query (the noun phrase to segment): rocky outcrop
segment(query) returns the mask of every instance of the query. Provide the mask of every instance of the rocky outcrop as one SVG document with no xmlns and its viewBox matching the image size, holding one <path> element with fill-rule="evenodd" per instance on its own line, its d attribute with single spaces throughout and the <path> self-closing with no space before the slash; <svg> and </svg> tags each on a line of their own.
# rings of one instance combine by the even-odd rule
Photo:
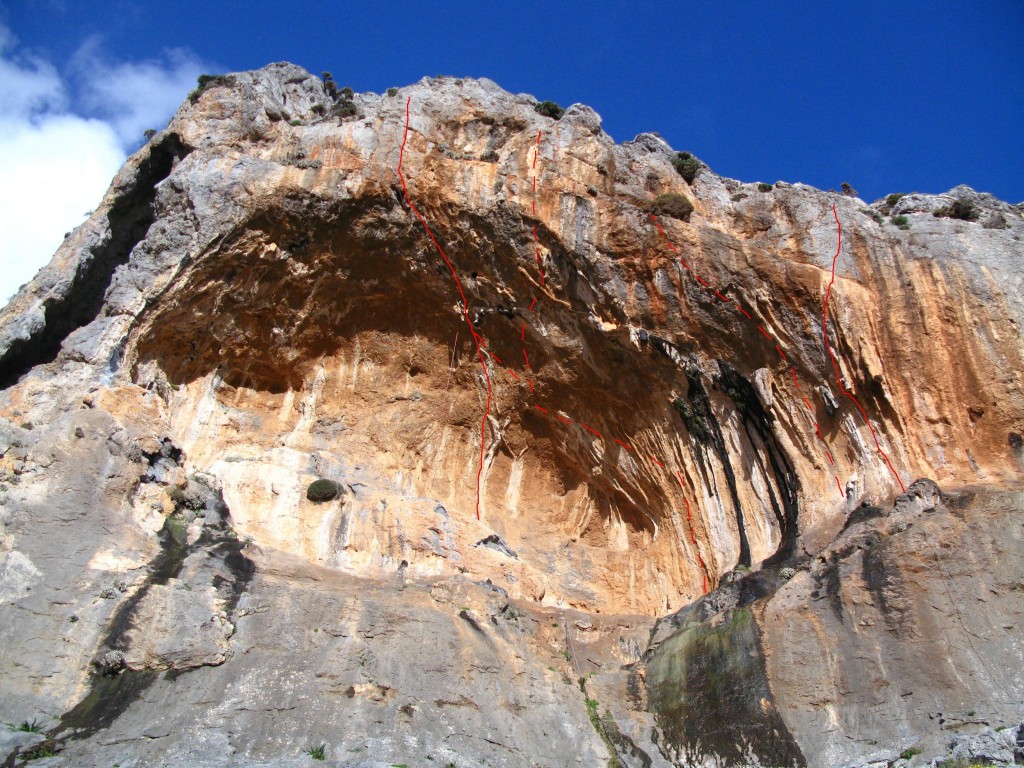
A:
<svg viewBox="0 0 1024 768">
<path fill-rule="evenodd" d="M 290 64 L 208 80 L 119 174 L 99 207 L 0 315 L 0 624 L 3 628 L 0 720 L 45 719 L 45 737 L 66 764 L 300 764 L 321 743 L 335 764 L 574 765 L 852 765 L 947 755 L 953 735 L 982 739 L 1020 721 L 1019 546 L 1024 420 L 1020 209 L 965 188 L 872 203 L 795 184 L 743 184 L 681 159 L 656 134 L 615 145 L 591 109 L 573 104 L 558 121 L 488 81 L 430 78 L 387 95 L 344 93 Z M 12 754 L 38 739 L 4 736 Z"/>
</svg>

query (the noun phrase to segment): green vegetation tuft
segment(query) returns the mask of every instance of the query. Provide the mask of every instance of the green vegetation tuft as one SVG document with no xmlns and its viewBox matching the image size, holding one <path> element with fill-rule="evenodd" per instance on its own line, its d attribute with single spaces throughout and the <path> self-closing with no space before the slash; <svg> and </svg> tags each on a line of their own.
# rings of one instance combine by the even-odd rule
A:
<svg viewBox="0 0 1024 768">
<path fill-rule="evenodd" d="M 348 99 L 340 99 L 331 110 L 332 115 L 343 120 L 347 118 L 359 116 L 359 111 L 353 100 Z"/>
<path fill-rule="evenodd" d="M 56 746 L 52 741 L 46 741 L 26 752 L 19 755 L 27 761 L 33 761 L 39 759 L 51 757 L 56 757 L 58 753 Z"/>
<path fill-rule="evenodd" d="M 621 768 L 621 764 L 618 758 L 617 753 L 604 725 L 598 713 L 599 702 L 585 695 L 585 703 L 590 721 L 592 725 L 605 744 L 611 757 L 608 763 L 608 768 Z M 610 712 L 606 710 L 606 718 L 611 718 Z"/>
<path fill-rule="evenodd" d="M 315 502 L 323 502 L 335 499 L 341 492 L 341 487 L 337 482 L 327 479 L 318 479 L 311 483 L 307 489 L 306 495 L 309 500 Z"/>
<path fill-rule="evenodd" d="M 27 720 L 23 721 L 17 728 L 17 731 L 31 733 L 42 733 L 42 726 L 34 717 L 31 721 Z"/>
<path fill-rule="evenodd" d="M 885 200 L 886 205 L 891 208 L 896 205 L 897 202 L 905 196 L 905 193 L 894 193 L 888 195 Z"/>
<path fill-rule="evenodd" d="M 565 110 L 556 103 L 551 101 L 545 100 L 534 105 L 534 109 L 538 114 L 558 120 L 564 115 Z"/>
<path fill-rule="evenodd" d="M 766 193 L 771 191 L 773 187 L 771 184 L 764 183 L 758 183 L 757 188 L 760 192 Z"/>
<path fill-rule="evenodd" d="M 309 748 L 305 753 L 313 759 L 319 761 L 324 761 L 326 758 L 326 744 L 323 744 Z"/>
<path fill-rule="evenodd" d="M 691 214 L 694 209 L 692 202 L 682 195 L 674 193 L 659 194 L 650 206 L 650 211 L 656 215 L 669 217 L 684 221 L 688 221 Z"/>
<path fill-rule="evenodd" d="M 899 215 L 891 217 L 891 223 L 904 230 L 909 229 L 909 218 L 905 215 Z"/>
<path fill-rule="evenodd" d="M 224 75 L 215 75 L 201 74 L 197 79 L 197 86 L 189 95 L 189 99 L 192 104 L 195 104 L 202 93 L 210 87 L 220 85 L 226 85 L 231 82 L 228 76 Z"/>
<path fill-rule="evenodd" d="M 700 171 L 706 166 L 689 152 L 678 152 L 671 162 L 676 171 L 691 185 Z"/>
<path fill-rule="evenodd" d="M 678 397 L 672 404 L 679 414 L 688 431 L 698 442 L 705 444 L 709 441 L 710 435 L 705 414 L 702 409 Z"/>
<path fill-rule="evenodd" d="M 968 221 L 977 221 L 980 215 L 976 206 L 971 202 L 964 200 L 957 200 L 949 205 L 940 208 L 933 212 L 933 216 L 938 217 L 950 218 Z"/>
<path fill-rule="evenodd" d="M 916 755 L 921 754 L 922 751 L 919 749 L 911 747 L 906 749 L 901 752 L 899 758 L 905 760 L 909 760 Z"/>
<path fill-rule="evenodd" d="M 392 87 L 387 89 L 386 94 L 389 97 L 393 97 L 398 95 L 398 88 Z"/>
</svg>

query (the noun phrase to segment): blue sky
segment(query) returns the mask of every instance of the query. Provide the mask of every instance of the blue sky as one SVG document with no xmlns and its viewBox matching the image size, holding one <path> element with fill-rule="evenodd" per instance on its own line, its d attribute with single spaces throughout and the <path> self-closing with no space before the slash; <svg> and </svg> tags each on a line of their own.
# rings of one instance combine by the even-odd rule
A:
<svg viewBox="0 0 1024 768">
<path fill-rule="evenodd" d="M 730 2 L 658 3 L 584 2 L 449 3 L 379 2 L 144 2 L 125 0 L 16 0 L 0 3 L 0 64 L 20 75 L 44 73 L 51 79 L 49 100 L 10 99 L 10 89 L 25 90 L 0 69 L 0 140 L 5 116 L 26 130 L 58 117 L 107 134 L 76 146 L 105 160 L 93 172 L 96 176 L 139 145 L 144 127 L 162 127 L 199 72 L 237 71 L 287 59 L 316 72 L 331 70 L 339 84 L 378 92 L 436 74 L 490 77 L 505 88 L 562 103 L 585 102 L 602 114 L 605 129 L 619 142 L 655 130 L 677 149 L 690 149 L 720 174 L 748 181 L 798 181 L 828 189 L 849 181 L 868 202 L 894 191 L 942 192 L 962 182 L 1015 203 L 1024 201 L 1024 4 L 1021 0 L 911 3 Z M 15 144 L 0 142 L 0 173 L 15 177 L 3 157 Z M 91 184 L 87 204 L 77 217 L 100 199 Z M 7 249 L 0 262 L 22 259 Z M 0 281 L 0 302 L 11 293 Z"/>
</svg>

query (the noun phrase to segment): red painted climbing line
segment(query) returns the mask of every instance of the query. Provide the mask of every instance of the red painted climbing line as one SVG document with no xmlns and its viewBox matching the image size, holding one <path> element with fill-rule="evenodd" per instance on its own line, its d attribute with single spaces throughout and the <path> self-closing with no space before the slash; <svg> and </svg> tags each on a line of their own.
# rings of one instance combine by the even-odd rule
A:
<svg viewBox="0 0 1024 768">
<path fill-rule="evenodd" d="M 481 438 L 478 470 L 476 480 L 476 495 L 475 510 L 476 518 L 480 521 L 481 480 L 483 471 L 487 421 L 490 414 L 492 399 L 492 386 L 479 336 L 476 332 L 469 314 L 467 299 L 457 272 L 427 224 L 426 220 L 412 201 L 402 169 L 408 134 L 411 96 L 406 99 L 405 124 L 397 172 L 400 178 L 406 202 L 419 220 L 431 241 L 443 259 L 450 271 L 462 300 L 462 311 L 463 317 L 470 329 L 483 372 L 486 385 L 486 402 L 485 411 L 481 421 Z"/>
<path fill-rule="evenodd" d="M 686 488 L 680 470 L 676 470 L 676 475 L 683 488 L 683 496 L 687 511 L 687 523 L 689 527 L 690 537 L 702 572 L 703 588 L 705 595 L 707 592 L 707 582 L 708 578 L 707 569 L 700 553 L 692 523 L 692 516 L 689 503 L 686 495 Z M 601 439 L 605 439 L 603 434 L 585 423 L 579 422 L 582 427 Z M 635 449 L 627 443 L 617 438 L 611 439 L 630 453 L 635 453 Z M 665 464 L 652 454 L 648 454 L 649 459 L 658 467 L 665 468 Z M 558 421 L 564 424 L 574 424 L 572 420 L 560 414 L 555 414 Z M 535 403 L 534 407 L 546 414 L 550 415 L 549 409 Z"/>
<path fill-rule="evenodd" d="M 876 434 L 864 410 L 852 392 L 846 389 L 842 381 L 836 356 L 832 352 L 828 336 L 827 323 L 827 306 L 835 279 L 836 264 L 841 251 L 842 239 L 842 228 L 837 213 L 836 206 L 832 205 L 832 210 L 837 225 L 838 237 L 837 248 L 832 261 L 831 276 L 822 306 L 822 331 L 826 352 L 831 360 L 840 392 L 851 399 L 860 413 L 871 434 L 876 446 L 904 493 L 906 489 L 899 475 L 893 467 L 889 457 L 881 447 Z"/>
<path fill-rule="evenodd" d="M 691 541 L 702 572 L 703 582 L 703 593 L 707 594 L 707 569 L 700 553 L 698 543 L 693 529 L 691 511 L 686 492 L 686 487 L 679 469 L 676 473 L 683 490 L 683 497 L 687 513 L 687 523 L 689 530 Z"/>
<path fill-rule="evenodd" d="M 704 286 L 708 288 L 721 298 L 725 300 L 724 296 L 716 290 L 710 287 L 703 279 L 692 272 L 679 252 L 669 239 L 655 216 L 651 213 L 649 217 L 665 241 L 675 254 L 679 255 L 679 259 L 691 272 L 694 278 Z M 771 342 L 776 342 L 761 324 L 755 324 L 758 331 Z M 742 313 L 747 319 L 753 321 L 751 315 L 744 310 L 738 301 L 733 302 L 738 311 Z M 778 343 L 773 345 L 785 363 L 789 360 Z M 790 371 L 795 387 L 799 390 L 799 384 L 797 380 L 794 367 L 790 365 Z M 813 416 L 814 410 L 805 396 L 803 401 Z M 819 438 L 825 443 L 817 424 L 815 422 L 815 429 Z M 831 455 L 826 452 L 831 462 Z"/>
<path fill-rule="evenodd" d="M 678 250 L 672 243 L 667 236 L 659 223 L 656 218 L 653 214 L 649 214 L 649 217 L 656 227 L 671 249 L 674 253 L 678 254 Z"/>
</svg>

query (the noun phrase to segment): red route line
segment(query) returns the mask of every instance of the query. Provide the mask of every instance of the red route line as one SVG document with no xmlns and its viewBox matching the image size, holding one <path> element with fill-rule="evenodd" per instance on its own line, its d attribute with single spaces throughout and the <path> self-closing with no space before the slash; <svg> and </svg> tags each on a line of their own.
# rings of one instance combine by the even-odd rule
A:
<svg viewBox="0 0 1024 768">
<path fill-rule="evenodd" d="M 676 247 L 672 243 L 669 239 L 654 215 L 655 214 L 649 214 L 649 217 L 656 227 L 669 246 L 672 251 L 677 254 L 679 253 Z"/>
<path fill-rule="evenodd" d="M 860 413 L 872 436 L 878 450 L 896 479 L 905 494 L 906 489 L 899 475 L 893 467 L 889 457 L 881 447 L 876 434 L 862 406 L 853 394 L 846 389 L 842 381 L 836 356 L 832 352 L 828 336 L 827 323 L 827 306 L 835 279 L 835 270 L 837 261 L 840 254 L 842 242 L 842 227 L 837 215 L 836 206 L 832 205 L 832 210 L 837 225 L 838 235 L 837 248 L 832 261 L 831 277 L 822 306 L 822 331 L 826 350 L 833 367 L 841 394 L 850 398 Z"/>
<path fill-rule="evenodd" d="M 492 384 L 484 357 L 480 337 L 476 332 L 468 312 L 468 302 L 457 272 L 427 224 L 426 220 L 412 201 L 402 169 L 408 134 L 411 96 L 409 96 L 406 103 L 404 132 L 397 172 L 400 178 L 406 202 L 422 224 L 429 238 L 449 268 L 462 300 L 462 311 L 463 317 L 470 329 L 485 379 L 487 394 L 485 411 L 481 421 L 481 439 L 478 470 L 476 480 L 476 495 L 475 512 L 477 520 L 480 520 L 480 489 L 484 460 L 487 420 L 490 414 L 492 399 Z"/>
<path fill-rule="evenodd" d="M 471 332 L 487 385 L 487 401 L 484 415 L 481 421 L 481 437 L 480 458 L 476 482 L 476 518 L 480 521 L 480 489 L 485 448 L 486 423 L 489 415 L 493 397 L 491 381 L 484 357 L 487 342 L 476 332 L 468 312 L 468 301 L 456 270 L 437 240 L 420 211 L 412 201 L 402 169 L 409 127 L 411 97 L 407 97 L 404 130 L 397 172 L 401 181 L 406 202 L 419 220 L 431 241 L 449 268 L 462 300 L 462 314 Z M 693 530 L 691 512 L 681 474 L 677 469 L 677 475 L 683 488 L 691 539 L 702 571 L 703 591 L 707 594 L 707 568 L 697 547 L 697 541 Z M 545 276 L 540 256 L 539 241 L 536 225 L 533 225 L 536 252 L 542 287 Z M 606 439 L 602 433 L 583 422 L 579 422 L 582 427 L 600 439 Z M 536 168 L 542 132 L 538 131 L 536 148 L 532 166 Z M 537 177 L 534 173 L 532 211 L 536 212 L 536 197 Z M 611 438 L 631 454 L 635 451 L 631 446 L 616 438 Z M 556 413 L 556 419 L 565 424 L 572 424 L 573 420 Z M 549 410 L 535 402 L 533 407 L 549 416 Z M 524 345 L 523 354 L 527 369 L 531 369 L 528 354 Z M 664 468 L 665 464 L 652 455 L 648 457 L 658 466 Z M 506 371 L 518 382 L 519 378 L 511 368 L 506 367 Z M 532 313 L 538 297 L 534 296 L 528 309 Z M 500 364 L 505 365 L 496 354 L 488 350 L 489 354 Z M 679 253 L 666 236 L 666 241 L 674 252 Z M 652 214 L 652 220 L 664 236 L 663 231 Z M 525 322 L 522 327 L 521 338 L 525 342 Z M 535 389 L 532 376 L 529 381 L 531 392 Z M 690 268 L 680 256 L 680 260 L 689 271 Z M 729 300 L 719 294 L 723 301 Z"/>
<path fill-rule="evenodd" d="M 699 550 L 692 524 L 692 520 L 690 506 L 685 494 L 685 485 L 680 470 L 677 470 L 677 476 L 684 492 L 684 500 L 687 512 L 687 520 L 692 544 L 702 571 L 703 581 L 703 590 L 706 595 L 707 592 L 707 570 Z"/>
<path fill-rule="evenodd" d="M 665 241 L 675 254 L 679 255 L 679 252 L 668 237 L 653 214 L 649 214 L 649 217 L 654 224 Z M 699 276 L 692 272 L 680 254 L 679 259 L 699 283 L 711 290 L 722 299 L 729 301 L 720 293 L 711 287 Z M 756 324 L 757 330 L 771 342 L 776 341 L 760 324 Z M 747 318 L 753 322 L 751 315 L 744 310 L 738 301 L 734 301 L 735 308 Z M 795 369 L 790 365 L 790 370 L 795 386 L 799 390 L 799 384 L 796 378 Z M 775 343 L 775 347 L 785 363 L 788 359 L 779 345 Z M 814 410 L 805 396 L 802 401 L 813 414 Z M 825 443 L 825 441 L 816 422 L 815 429 L 818 437 Z M 831 461 L 831 456 L 826 449 L 826 453 Z"/>
<path fill-rule="evenodd" d="M 707 594 L 707 568 L 703 560 L 698 547 L 692 524 L 692 517 L 689 502 L 686 496 L 686 487 L 681 475 L 681 471 L 677 469 L 676 474 L 683 488 L 683 496 L 687 511 L 687 520 L 690 531 L 690 537 L 702 571 L 703 591 Z M 579 422 L 581 426 L 601 439 L 605 439 L 603 434 L 583 422 Z M 611 439 L 631 453 L 635 452 L 635 448 L 616 438 Z M 649 459 L 659 467 L 665 468 L 665 464 L 652 454 L 648 454 Z M 555 417 L 564 424 L 570 424 L 575 423 L 570 419 L 556 413 Z M 534 407 L 550 416 L 550 410 L 534 402 Z"/>
</svg>

